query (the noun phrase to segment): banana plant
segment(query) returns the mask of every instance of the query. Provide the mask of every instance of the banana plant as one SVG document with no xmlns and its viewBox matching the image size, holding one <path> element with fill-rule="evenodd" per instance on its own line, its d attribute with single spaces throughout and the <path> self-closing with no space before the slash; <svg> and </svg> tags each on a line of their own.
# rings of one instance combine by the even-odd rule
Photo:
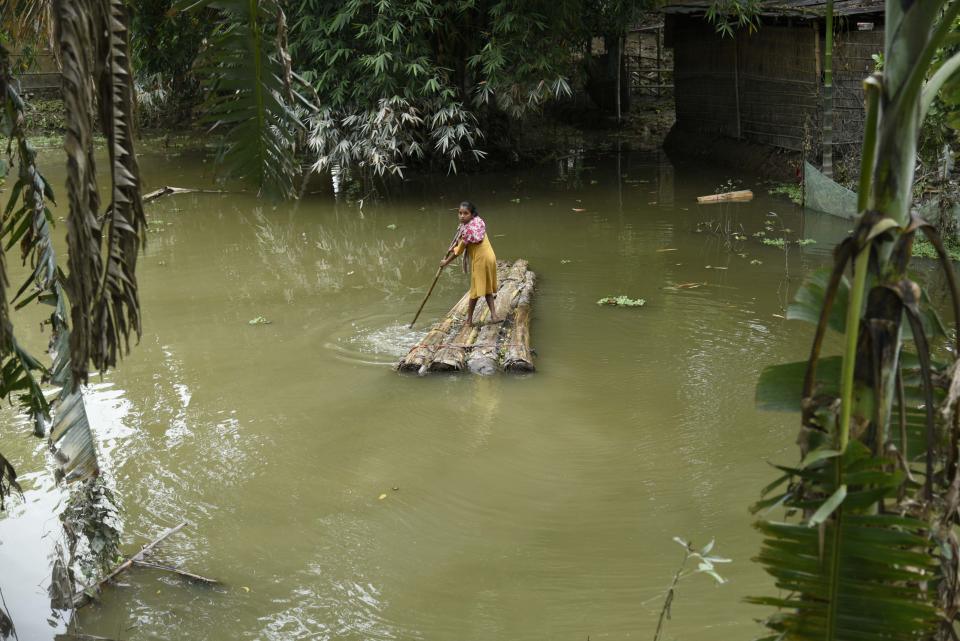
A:
<svg viewBox="0 0 960 641">
<path fill-rule="evenodd" d="M 957 610 L 957 560 L 960 547 L 953 532 L 960 504 L 958 464 L 960 378 L 955 364 L 934 362 L 930 343 L 944 332 L 920 286 L 907 275 L 915 235 L 922 232 L 936 248 L 949 285 L 955 326 L 953 355 L 960 354 L 960 298 L 953 267 L 934 228 L 910 212 L 918 132 L 927 107 L 960 68 L 960 56 L 949 57 L 936 71 L 929 68 L 960 10 L 959 1 L 910 0 L 886 3 L 885 69 L 864 82 L 867 107 L 858 201 L 861 213 L 852 234 L 834 250 L 834 268 L 804 283 L 787 315 L 816 325 L 809 361 L 767 368 L 756 390 L 761 407 L 801 411 L 801 462 L 794 466 L 778 466 L 783 474 L 765 489 L 755 511 L 786 510 L 786 520 L 761 519 L 756 526 L 765 536 L 758 560 L 773 577 L 783 597 L 752 597 L 753 602 L 778 608 L 765 622 L 776 638 L 829 640 L 951 638 Z M 825 334 L 832 329 L 844 335 L 841 357 L 821 355 Z"/>
</svg>

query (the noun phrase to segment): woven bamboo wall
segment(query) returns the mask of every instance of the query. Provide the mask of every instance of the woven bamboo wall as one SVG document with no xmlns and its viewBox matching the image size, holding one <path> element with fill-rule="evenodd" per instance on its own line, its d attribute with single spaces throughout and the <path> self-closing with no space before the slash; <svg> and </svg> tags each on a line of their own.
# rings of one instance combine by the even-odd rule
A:
<svg viewBox="0 0 960 641">
<path fill-rule="evenodd" d="M 737 137 L 736 100 L 734 77 L 735 43 L 730 39 L 719 39 L 714 33 L 713 28 L 702 19 L 679 18 L 674 33 L 674 74 L 676 115 L 678 126 L 689 131 L 717 133 Z"/>
<path fill-rule="evenodd" d="M 756 33 L 739 32 L 735 38 L 722 38 L 715 33 L 713 27 L 701 17 L 669 16 L 671 44 L 674 48 L 677 126 L 688 131 L 727 135 L 817 156 L 820 146 L 819 134 L 822 111 L 823 32 L 811 21 L 794 21 L 792 25 L 763 24 Z M 883 31 L 841 31 L 836 35 L 834 53 L 834 76 L 835 142 L 843 146 L 856 147 L 862 138 L 863 114 L 862 79 L 874 69 L 871 55 L 883 49 Z"/>
<path fill-rule="evenodd" d="M 882 29 L 873 31 L 852 31 L 838 33 L 835 40 L 834 71 L 834 142 L 842 147 L 841 152 L 849 148 L 859 148 L 862 141 L 864 116 L 864 100 L 862 84 L 864 78 L 873 72 L 875 63 L 871 56 L 883 50 L 884 35 Z"/>
<path fill-rule="evenodd" d="M 818 107 L 817 86 L 817 66 L 814 54 L 814 31 L 810 26 L 792 27 L 764 25 L 753 34 L 741 33 L 737 35 L 739 68 L 739 85 L 741 108 L 741 132 L 745 139 L 793 150 L 802 150 L 806 132 L 810 131 L 816 119 Z"/>
</svg>

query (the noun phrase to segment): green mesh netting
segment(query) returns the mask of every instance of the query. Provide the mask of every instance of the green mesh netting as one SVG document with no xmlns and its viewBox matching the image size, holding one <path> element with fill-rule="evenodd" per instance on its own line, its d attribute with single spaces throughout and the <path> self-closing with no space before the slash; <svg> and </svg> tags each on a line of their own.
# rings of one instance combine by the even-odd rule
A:
<svg viewBox="0 0 960 641">
<path fill-rule="evenodd" d="M 804 207 L 846 218 L 854 218 L 858 213 L 856 193 L 838 184 L 823 174 L 809 162 L 804 162 Z"/>
</svg>

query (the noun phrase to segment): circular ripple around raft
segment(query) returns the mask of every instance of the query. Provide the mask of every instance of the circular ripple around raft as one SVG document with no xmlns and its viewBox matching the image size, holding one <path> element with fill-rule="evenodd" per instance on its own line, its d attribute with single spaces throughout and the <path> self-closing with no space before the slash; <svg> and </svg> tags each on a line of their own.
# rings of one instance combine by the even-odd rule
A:
<svg viewBox="0 0 960 641">
<path fill-rule="evenodd" d="M 425 329 L 410 329 L 407 323 L 397 320 L 396 316 L 391 314 L 378 314 L 351 320 L 333 328 L 324 343 L 324 347 L 332 351 L 339 360 L 368 365 L 393 365 L 401 358 L 407 354 L 411 347 L 421 340 L 427 334 Z"/>
</svg>

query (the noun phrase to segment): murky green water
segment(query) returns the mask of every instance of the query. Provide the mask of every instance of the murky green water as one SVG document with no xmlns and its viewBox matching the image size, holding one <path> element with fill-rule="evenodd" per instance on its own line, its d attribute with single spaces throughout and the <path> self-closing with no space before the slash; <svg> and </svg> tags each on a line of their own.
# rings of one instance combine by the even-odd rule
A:
<svg viewBox="0 0 960 641">
<path fill-rule="evenodd" d="M 166 542 L 157 558 L 224 581 L 222 590 L 191 586 L 150 570 L 134 569 L 79 616 L 83 632 L 121 639 L 543 640 L 652 638 L 664 590 L 682 556 L 674 535 L 702 544 L 715 537 L 719 553 L 732 558 L 723 587 L 701 575 L 682 582 L 666 634 L 689 641 L 752 637 L 762 610 L 740 602 L 744 595 L 773 592 L 771 583 L 749 559 L 759 549 L 747 508 L 772 475 L 765 460 L 794 460 L 796 417 L 756 412 L 752 403 L 755 379 L 765 364 L 804 357 L 811 329 L 782 320 L 785 302 L 805 272 L 821 264 L 846 223 L 802 213 L 748 180 L 759 196 L 753 203 L 698 208 L 694 200 L 730 177 L 698 168 L 671 167 L 661 156 L 623 156 L 514 172 L 414 182 L 387 201 L 352 204 L 321 194 L 278 207 L 246 195 L 177 195 L 148 206 L 152 229 L 140 272 L 145 323 L 143 342 L 87 396 L 106 468 L 125 504 L 125 549 L 132 550 L 184 518 L 194 526 Z M 456 224 L 452 208 L 465 197 L 478 203 L 499 258 L 526 257 L 539 276 L 532 333 L 539 371 L 529 377 L 399 376 L 389 367 L 421 334 L 406 329 Z M 61 496 L 50 481 L 41 444 L 22 421 L 3 430 L 3 449 L 24 473 L 26 500 L 0 522 L 0 589 L 24 639 L 47 639 L 64 626 L 48 616 L 46 560 Z M 207 186 L 207 165 L 186 158 L 154 156 L 142 161 L 149 185 Z M 461 273 L 447 269 L 422 317 L 429 322 L 450 307 L 467 286 Z M 819 243 L 785 252 L 751 236 L 768 222 Z M 595 300 L 619 293 L 648 300 L 642 309 L 600 308 Z M 735 244 L 699 229 L 718 225 L 745 233 Z M 51 180 L 61 181 L 59 156 L 47 156 Z M 259 315 L 271 324 L 249 325 Z"/>
</svg>

